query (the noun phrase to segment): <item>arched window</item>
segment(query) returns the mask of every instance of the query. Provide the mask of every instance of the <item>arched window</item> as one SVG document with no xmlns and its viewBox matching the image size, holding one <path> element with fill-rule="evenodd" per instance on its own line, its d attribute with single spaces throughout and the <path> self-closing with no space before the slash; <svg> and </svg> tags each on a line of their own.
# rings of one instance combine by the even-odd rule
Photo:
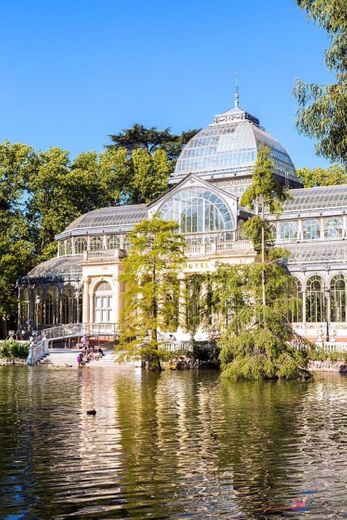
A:
<svg viewBox="0 0 347 520">
<path fill-rule="evenodd" d="M 275 225 L 274 224 L 270 224 L 269 228 L 270 230 L 270 239 L 273 243 L 276 239 L 277 235 L 277 230 Z"/>
<path fill-rule="evenodd" d="M 78 254 L 82 253 L 87 250 L 87 242 L 85 238 L 80 237 L 75 240 L 75 254 Z"/>
<path fill-rule="evenodd" d="M 21 321 L 26 322 L 29 320 L 30 316 L 30 294 L 28 289 L 27 288 L 23 290 L 21 298 L 21 307 L 20 305 L 21 313 Z"/>
<path fill-rule="evenodd" d="M 65 254 L 65 245 L 64 241 L 60 241 L 58 246 L 59 256 L 64 256 Z"/>
<path fill-rule="evenodd" d="M 303 222 L 303 239 L 306 240 L 311 240 L 320 239 L 321 234 L 320 231 L 320 222 L 316 220 L 308 220 Z"/>
<path fill-rule="evenodd" d="M 67 239 L 65 242 L 65 254 L 68 255 L 72 254 L 72 244 L 71 239 Z"/>
<path fill-rule="evenodd" d="M 125 235 L 123 239 L 123 249 L 126 250 L 130 250 L 131 246 L 130 242 L 127 236 Z"/>
<path fill-rule="evenodd" d="M 293 277 L 291 280 L 290 295 L 293 299 L 289 315 L 289 320 L 293 323 L 299 323 L 303 321 L 303 294 L 301 282 L 297 279 Z"/>
<path fill-rule="evenodd" d="M 235 227 L 235 221 L 231 212 L 221 198 L 211 191 L 201 187 L 196 187 L 192 188 L 186 188 L 176 193 L 166 202 L 159 209 L 162 218 L 168 220 L 174 220 L 179 224 L 181 233 L 208 233 L 208 232 L 233 230 Z"/>
<path fill-rule="evenodd" d="M 44 300 L 45 325 L 53 325 L 54 323 L 54 301 L 53 297 L 51 293 L 49 293 L 45 295 Z"/>
<path fill-rule="evenodd" d="M 333 239 L 340 238 L 343 236 L 343 223 L 342 219 L 336 218 L 329 218 L 325 223 L 324 228 L 324 232 L 325 238 Z"/>
<path fill-rule="evenodd" d="M 82 296 L 81 292 L 79 292 L 75 294 L 72 300 L 72 322 L 75 323 L 81 323 L 82 321 L 82 309 L 83 305 Z"/>
<path fill-rule="evenodd" d="M 112 293 L 112 289 L 109 283 L 103 280 L 97 287 L 94 294 L 94 319 L 95 323 L 107 323 L 112 322 L 112 300 L 113 298 Z"/>
<path fill-rule="evenodd" d="M 326 320 L 325 305 L 325 299 L 323 282 L 320 276 L 313 276 L 307 281 L 306 302 L 306 318 L 307 322 L 322 322 Z"/>
<path fill-rule="evenodd" d="M 297 239 L 298 233 L 297 223 L 295 222 L 286 222 L 281 224 L 280 225 L 280 239 L 283 240 L 293 240 Z"/>
<path fill-rule="evenodd" d="M 331 280 L 330 289 L 330 304 L 331 314 L 330 318 L 332 322 L 346 322 L 346 283 L 344 277 L 341 275 L 337 275 Z"/>
<path fill-rule="evenodd" d="M 114 249 L 118 249 L 120 245 L 120 241 L 119 236 L 115 235 L 112 235 L 108 237 L 107 240 L 106 245 L 107 243 L 107 249 L 111 250 Z"/>
<path fill-rule="evenodd" d="M 65 294 L 63 294 L 62 297 L 62 315 L 61 320 L 62 324 L 65 324 L 69 323 L 69 296 Z"/>
<path fill-rule="evenodd" d="M 90 250 L 93 251 L 98 251 L 102 249 L 103 247 L 103 241 L 102 237 L 98 236 L 95 236 L 91 238 L 90 243 Z"/>
</svg>

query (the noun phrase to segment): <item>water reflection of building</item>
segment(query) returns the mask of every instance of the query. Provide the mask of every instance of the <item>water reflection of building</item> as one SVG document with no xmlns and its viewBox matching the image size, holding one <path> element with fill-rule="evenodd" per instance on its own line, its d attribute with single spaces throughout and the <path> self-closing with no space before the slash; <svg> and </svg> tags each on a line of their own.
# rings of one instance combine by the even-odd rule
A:
<svg viewBox="0 0 347 520">
<path fill-rule="evenodd" d="M 282 145 L 260 126 L 258 119 L 241 109 L 236 95 L 234 108 L 214 118 L 210 125 L 196 134 L 184 148 L 170 178 L 171 190 L 149 206 L 142 205 L 101 208 L 81 216 L 73 222 L 57 237 L 58 256 L 39 265 L 19 282 L 20 325 L 24 327 L 28 320 L 35 328 L 78 321 L 89 322 L 118 322 L 122 303 L 123 288 L 118 279 L 128 247 L 127 234 L 134 224 L 157 211 L 164 217 L 177 220 L 188 243 L 185 280 L 193 273 L 212 271 L 220 261 L 231 264 L 253 262 L 256 255 L 249 241 L 244 239 L 242 231 L 243 223 L 251 216 L 239 204 L 240 197 L 250 182 L 259 147 L 266 144 L 270 149 L 273 162 L 273 174 L 276 180 L 290 189 L 292 198 L 286 202 L 280 219 L 270 216 L 275 241 L 292 251 L 288 266 L 296 280 L 296 292 L 302 303 L 292 317 L 296 327 L 302 334 L 315 338 L 328 334 L 331 338 L 344 339 L 347 335 L 346 313 L 347 221 L 347 185 L 304 189 L 288 154 Z"/>
</svg>

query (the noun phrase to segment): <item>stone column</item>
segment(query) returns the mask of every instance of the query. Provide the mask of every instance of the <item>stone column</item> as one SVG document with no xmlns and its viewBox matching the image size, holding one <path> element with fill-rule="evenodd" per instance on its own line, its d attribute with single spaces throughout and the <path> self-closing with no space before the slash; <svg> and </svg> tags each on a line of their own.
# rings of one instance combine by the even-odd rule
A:
<svg viewBox="0 0 347 520">
<path fill-rule="evenodd" d="M 83 306 L 83 310 L 82 319 L 83 323 L 89 323 L 90 321 L 90 309 L 89 300 L 90 296 L 89 294 L 90 278 L 88 277 L 84 280 L 83 287 L 83 300 L 82 302 Z"/>
<path fill-rule="evenodd" d="M 179 279 L 179 291 L 178 312 L 178 329 L 183 332 L 186 328 L 186 280 L 184 277 L 180 278 Z"/>
<path fill-rule="evenodd" d="M 113 309 L 114 319 L 113 321 L 117 324 L 119 324 L 120 320 L 120 290 L 119 275 L 117 275 L 112 277 L 112 278 L 114 289 L 113 291 L 114 295 Z"/>
</svg>

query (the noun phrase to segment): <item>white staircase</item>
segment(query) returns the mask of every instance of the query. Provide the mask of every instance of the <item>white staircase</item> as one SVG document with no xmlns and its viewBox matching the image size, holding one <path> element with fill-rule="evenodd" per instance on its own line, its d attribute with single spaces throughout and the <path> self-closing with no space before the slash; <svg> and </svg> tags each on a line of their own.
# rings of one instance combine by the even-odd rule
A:
<svg viewBox="0 0 347 520">
<path fill-rule="evenodd" d="M 39 364 L 54 367 L 77 367 L 77 357 L 81 350 L 75 349 L 56 349 L 49 349 L 46 357 L 41 360 Z M 89 361 L 86 365 L 87 367 L 92 366 L 115 366 L 115 355 L 112 349 L 103 349 L 104 355 L 101 359 Z"/>
</svg>

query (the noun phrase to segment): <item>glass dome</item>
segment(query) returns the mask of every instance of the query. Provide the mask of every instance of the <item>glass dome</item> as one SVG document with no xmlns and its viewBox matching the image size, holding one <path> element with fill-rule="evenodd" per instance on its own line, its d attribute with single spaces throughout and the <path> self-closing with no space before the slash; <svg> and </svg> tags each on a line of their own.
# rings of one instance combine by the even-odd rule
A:
<svg viewBox="0 0 347 520">
<path fill-rule="evenodd" d="M 211 176 L 219 176 L 244 175 L 251 172 L 256 160 L 258 149 L 264 145 L 270 148 L 274 166 L 274 172 L 281 176 L 295 181 L 298 188 L 301 184 L 296 174 L 294 166 L 288 154 L 282 145 L 261 127 L 258 120 L 235 105 L 234 108 L 220 115 L 215 116 L 214 122 L 197 133 L 187 144 L 183 149 L 177 162 L 175 170 L 172 176 L 172 181 L 178 181 L 189 173 L 195 173 L 202 174 L 204 178 L 211 178 Z"/>
<path fill-rule="evenodd" d="M 159 212 L 162 218 L 168 220 L 175 220 L 180 226 L 181 233 L 204 233 L 218 231 L 226 231 L 235 229 L 235 218 L 221 198 L 211 191 L 203 188 L 195 187 L 183 189 L 177 192 L 166 202 L 159 208 Z"/>
</svg>

